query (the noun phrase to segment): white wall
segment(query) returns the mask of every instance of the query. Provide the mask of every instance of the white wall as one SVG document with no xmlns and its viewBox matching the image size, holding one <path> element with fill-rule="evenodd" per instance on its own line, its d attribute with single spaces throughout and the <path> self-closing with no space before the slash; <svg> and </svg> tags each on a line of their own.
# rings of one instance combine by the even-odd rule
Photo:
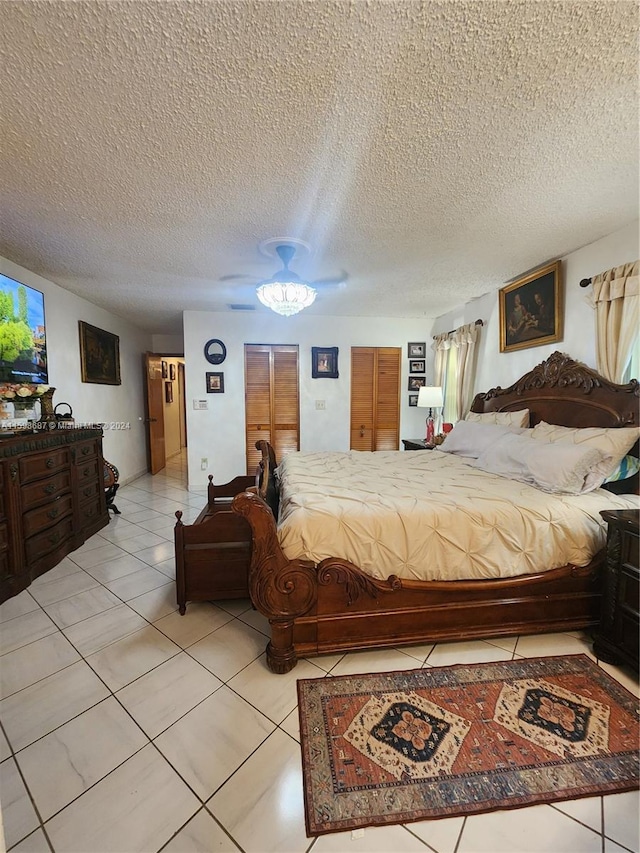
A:
<svg viewBox="0 0 640 853">
<path fill-rule="evenodd" d="M 145 428 L 142 419 L 144 415 L 143 375 L 142 354 L 151 347 L 151 336 L 124 320 L 47 280 L 0 256 L 0 272 L 44 293 L 49 383 L 56 388 L 53 400 L 54 405 L 63 401 L 71 405 L 76 423 L 91 422 L 105 422 L 103 446 L 104 456 L 119 469 L 122 484 L 147 471 Z M 78 320 L 82 320 L 119 336 L 119 341 L 122 385 L 118 386 L 83 383 L 81 378 Z M 111 429 L 111 424 L 130 424 L 127 429 Z"/>
<path fill-rule="evenodd" d="M 182 335 L 170 335 L 154 334 L 152 337 L 152 352 L 162 354 L 183 354 L 184 344 Z"/>
<path fill-rule="evenodd" d="M 207 474 L 213 474 L 215 482 L 224 483 L 245 471 L 244 343 L 299 344 L 300 408 L 300 450 L 348 450 L 350 442 L 350 347 L 355 346 L 397 346 L 402 348 L 401 437 L 422 437 L 425 429 L 425 411 L 409 407 L 407 342 L 423 341 L 427 343 L 427 383 L 432 379 L 432 358 L 429 333 L 433 319 L 335 318 L 302 314 L 285 319 L 273 313 L 243 314 L 185 312 L 183 316 L 185 349 L 189 482 L 190 488 L 200 488 L 207 483 Z M 339 379 L 311 379 L 311 346 L 339 346 Z M 213 337 L 223 340 L 227 349 L 226 361 L 218 367 L 211 366 L 204 358 L 203 347 Z M 225 392 L 221 394 L 206 394 L 205 375 L 209 371 L 223 371 Z M 208 411 L 194 411 L 193 399 L 207 400 Z M 316 400 L 324 400 L 326 409 L 316 410 Z M 201 470 L 201 458 L 208 459 L 207 470 Z"/>
<path fill-rule="evenodd" d="M 594 312 L 589 303 L 590 288 L 580 288 L 579 283 L 582 278 L 590 278 L 613 267 L 637 260 L 640 254 L 639 237 L 639 224 L 637 221 L 622 229 L 568 255 L 562 259 L 565 301 L 564 340 L 552 344 L 506 353 L 499 352 L 499 312 L 498 291 L 505 283 L 498 283 L 494 291 L 471 301 L 440 317 L 434 322 L 432 334 L 452 329 L 480 318 L 485 322 L 479 343 L 478 362 L 474 393 L 487 390 L 498 385 L 507 387 L 556 350 L 563 352 L 591 367 L 596 368 L 595 347 L 595 325 Z"/>
</svg>

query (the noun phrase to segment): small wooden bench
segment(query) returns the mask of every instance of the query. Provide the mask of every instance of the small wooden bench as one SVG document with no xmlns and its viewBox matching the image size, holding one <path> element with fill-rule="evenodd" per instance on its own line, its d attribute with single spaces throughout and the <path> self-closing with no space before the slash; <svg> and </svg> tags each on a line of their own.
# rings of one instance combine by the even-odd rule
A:
<svg viewBox="0 0 640 853">
<path fill-rule="evenodd" d="M 240 476 L 223 485 L 214 485 L 211 474 L 209 479 L 207 504 L 192 525 L 186 525 L 181 521 L 182 511 L 175 512 L 177 520 L 174 531 L 176 564 L 177 601 L 181 615 L 185 613 L 187 602 L 249 597 L 248 578 L 251 559 L 252 536 L 250 527 L 244 518 L 231 511 L 231 502 L 234 496 L 255 485 L 255 478 L 250 476 Z"/>
</svg>

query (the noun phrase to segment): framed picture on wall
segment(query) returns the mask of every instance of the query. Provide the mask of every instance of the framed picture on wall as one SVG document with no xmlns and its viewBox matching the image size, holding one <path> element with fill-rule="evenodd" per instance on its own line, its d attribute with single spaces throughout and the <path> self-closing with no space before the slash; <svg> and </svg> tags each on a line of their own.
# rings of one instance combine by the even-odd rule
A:
<svg viewBox="0 0 640 853">
<path fill-rule="evenodd" d="M 312 347 L 312 378 L 339 378 L 338 369 L 338 347 Z"/>
<path fill-rule="evenodd" d="M 116 335 L 91 325 L 83 321 L 79 321 L 80 350 L 81 362 L 81 382 L 101 384 L 121 385 L 119 347 L 119 337 Z"/>
<path fill-rule="evenodd" d="M 560 261 L 556 261 L 518 279 L 499 291 L 500 336 L 500 352 L 509 352 L 559 341 L 563 339 L 563 298 Z"/>
<path fill-rule="evenodd" d="M 418 394 L 409 394 L 409 406 L 412 407 L 417 407 L 418 398 Z"/>
<path fill-rule="evenodd" d="M 409 358 L 425 358 L 426 354 L 426 342 L 409 342 L 408 345 L 408 352 L 407 354 Z"/>
<path fill-rule="evenodd" d="M 410 376 L 408 383 L 408 391 L 418 391 L 420 387 L 426 386 L 426 376 Z"/>
<path fill-rule="evenodd" d="M 221 372 L 206 372 L 206 389 L 207 393 L 224 393 L 224 374 Z"/>
<path fill-rule="evenodd" d="M 173 403 L 173 383 L 170 381 L 165 381 L 165 399 L 166 403 Z"/>
<path fill-rule="evenodd" d="M 418 373 L 425 374 L 425 359 L 420 360 L 411 360 L 409 363 L 409 373 Z"/>
</svg>

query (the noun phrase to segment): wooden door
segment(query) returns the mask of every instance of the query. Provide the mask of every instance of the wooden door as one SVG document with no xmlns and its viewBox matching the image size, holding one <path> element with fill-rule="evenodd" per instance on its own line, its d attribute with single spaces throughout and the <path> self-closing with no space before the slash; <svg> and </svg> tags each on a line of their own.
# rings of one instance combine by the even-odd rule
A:
<svg viewBox="0 0 640 853">
<path fill-rule="evenodd" d="M 376 348 L 370 347 L 352 347 L 351 352 L 351 450 L 399 450 L 399 443 L 401 348 L 391 347 Z"/>
<path fill-rule="evenodd" d="M 145 355 L 146 401 L 146 412 L 145 423 L 147 430 L 147 441 L 149 470 L 151 474 L 156 474 L 166 466 L 164 423 L 164 404 L 161 356 L 148 352 Z"/>
<path fill-rule="evenodd" d="M 279 461 L 285 453 L 299 449 L 298 346 L 245 345 L 245 398 L 247 474 L 253 474 L 261 457 L 255 446 L 256 440 L 263 439 L 270 442 Z"/>
</svg>

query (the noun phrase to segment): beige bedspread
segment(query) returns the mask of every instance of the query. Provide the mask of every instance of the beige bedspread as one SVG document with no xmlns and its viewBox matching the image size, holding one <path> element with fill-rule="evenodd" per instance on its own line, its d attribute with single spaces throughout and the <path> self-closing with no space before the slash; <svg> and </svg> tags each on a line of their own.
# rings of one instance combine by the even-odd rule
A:
<svg viewBox="0 0 640 853">
<path fill-rule="evenodd" d="M 408 579 L 441 580 L 497 578 L 538 572 L 568 564 L 585 565 L 605 543 L 606 529 L 598 511 L 638 506 L 638 498 L 617 496 L 601 489 L 579 496 L 559 496 L 473 468 L 460 458 L 435 450 L 426 452 L 400 452 L 292 453 L 284 457 L 277 472 L 282 486 L 278 537 L 288 559 L 303 557 L 318 561 L 330 556 L 346 558 L 374 577 L 383 579 L 392 574 Z"/>
</svg>

